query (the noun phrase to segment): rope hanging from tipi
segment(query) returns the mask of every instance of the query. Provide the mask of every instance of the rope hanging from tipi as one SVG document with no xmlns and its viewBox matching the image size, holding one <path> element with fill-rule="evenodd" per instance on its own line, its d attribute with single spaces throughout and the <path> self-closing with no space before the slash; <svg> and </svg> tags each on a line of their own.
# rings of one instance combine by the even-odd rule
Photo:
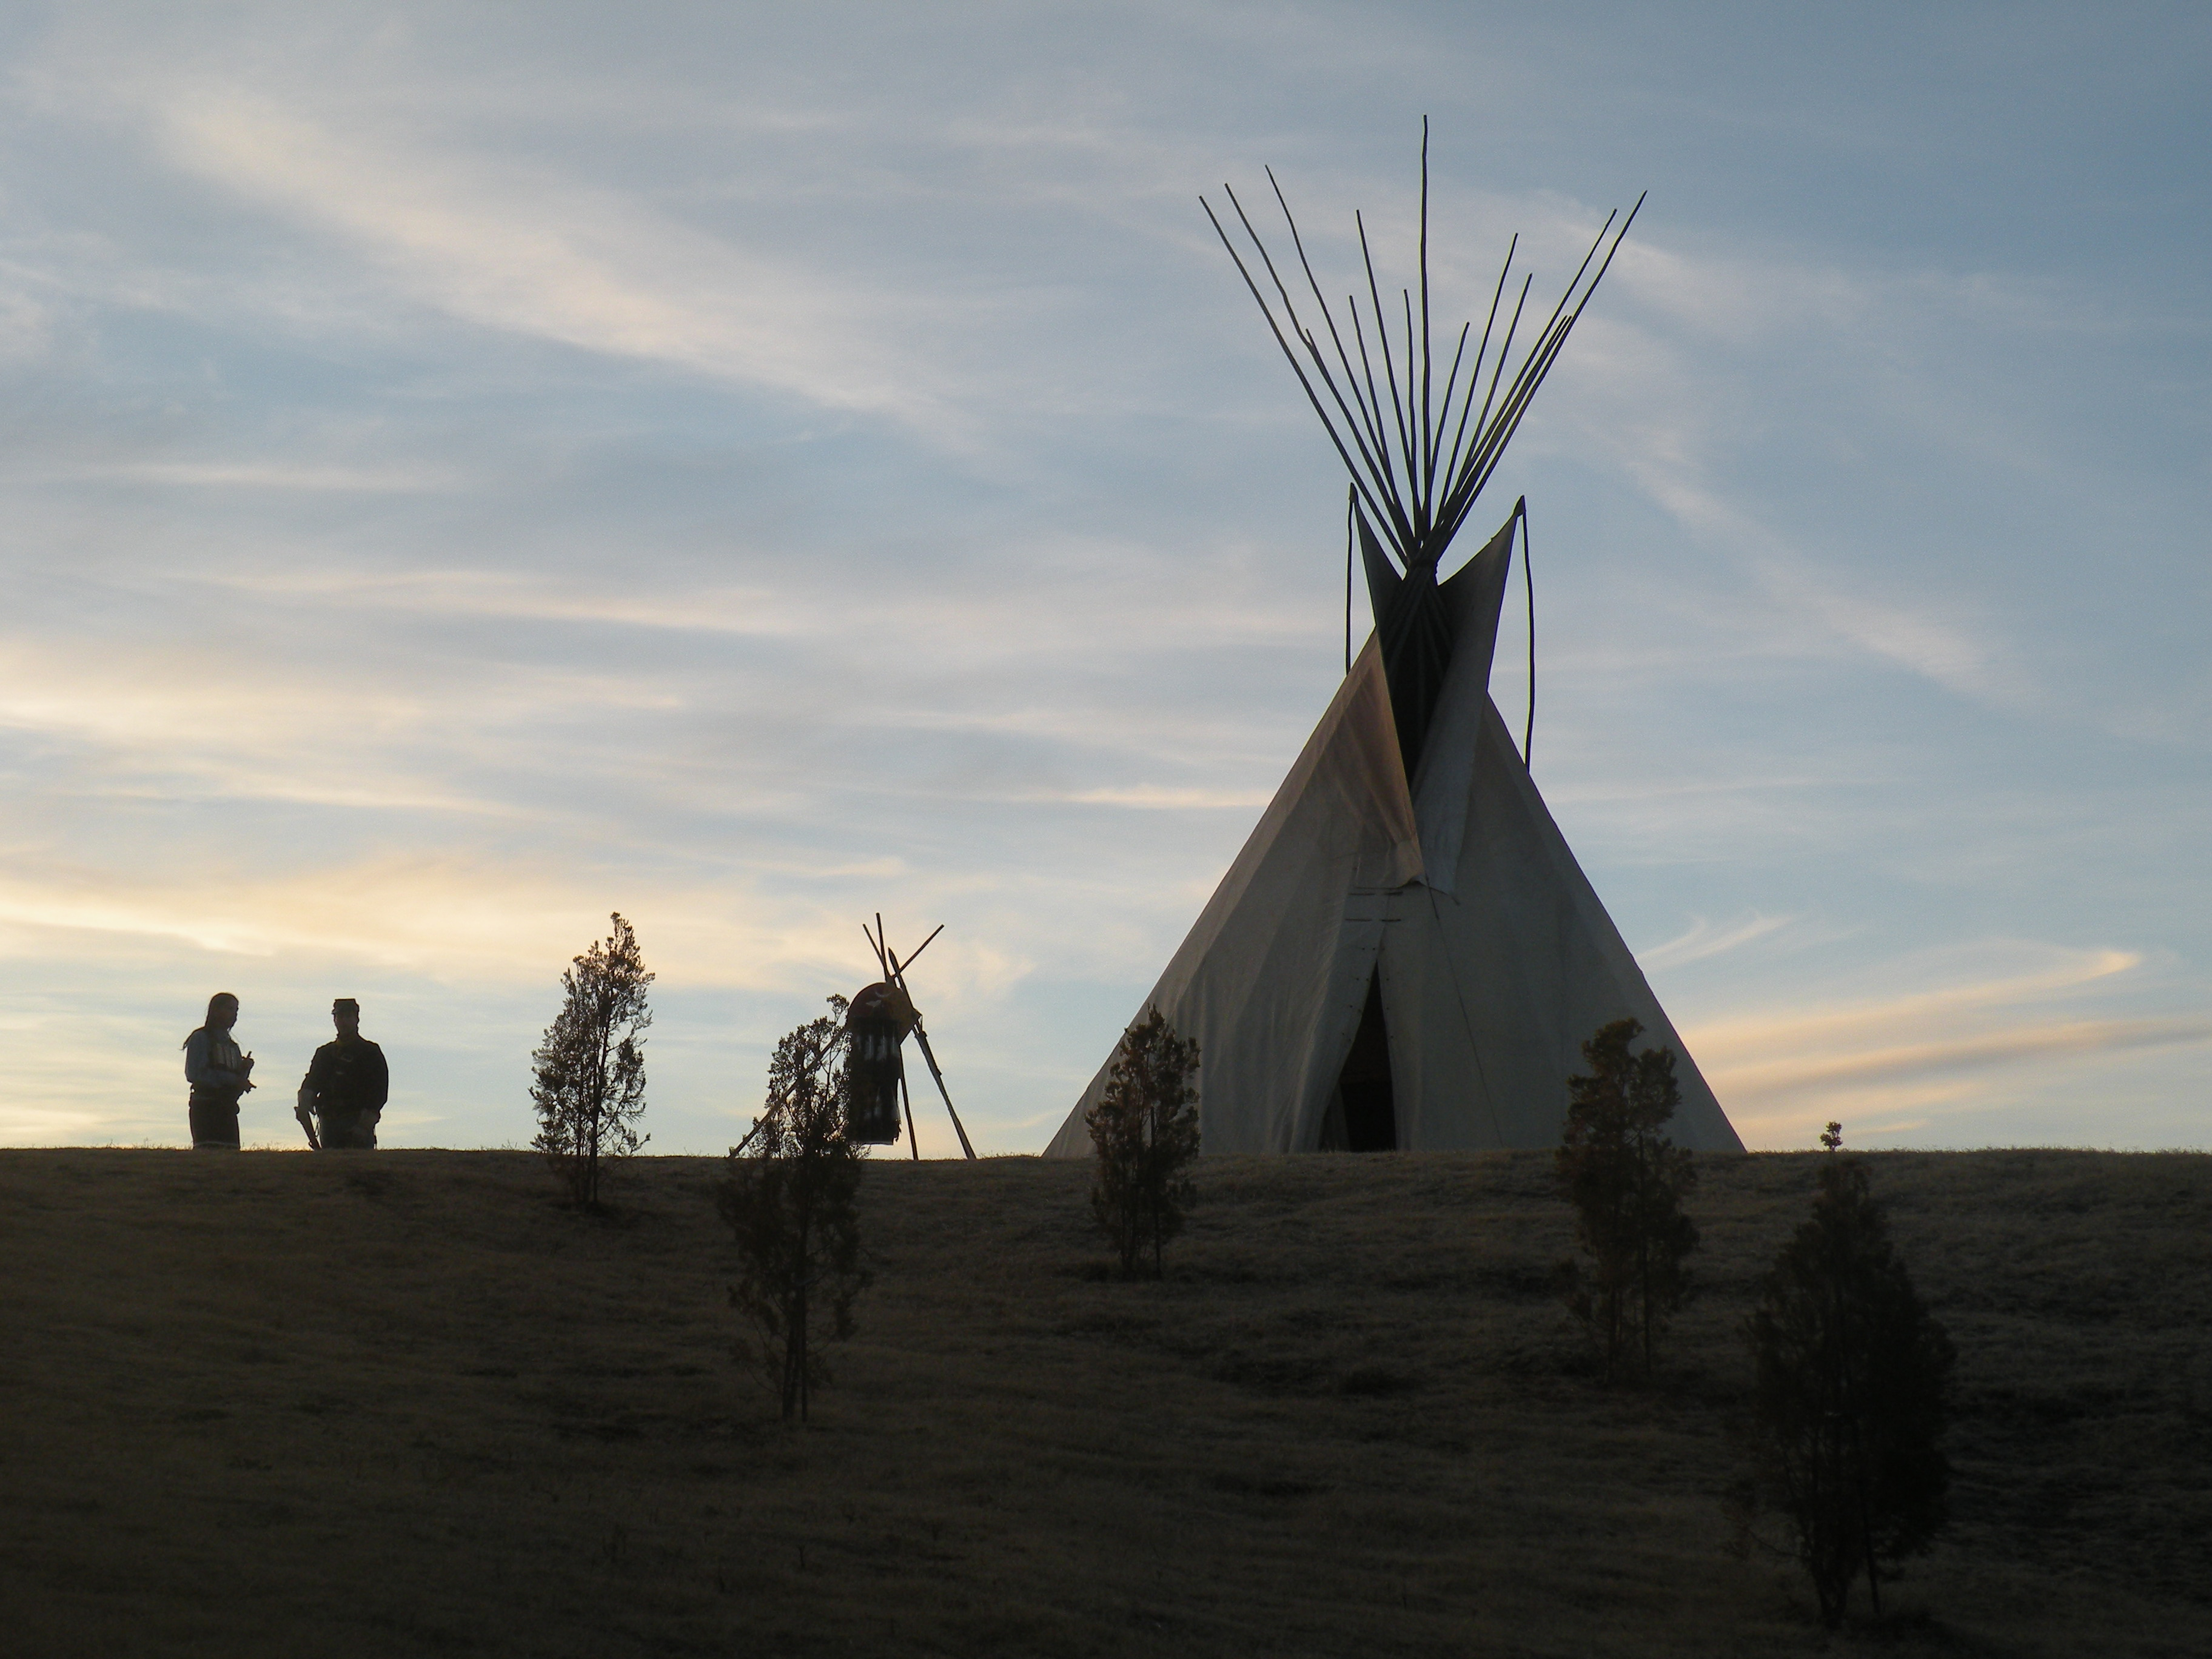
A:
<svg viewBox="0 0 2212 1659">
<path fill-rule="evenodd" d="M 1534 610 L 1532 550 L 1529 537 L 1525 495 L 1517 500 L 1513 513 L 1519 524 L 1522 541 L 1527 616 L 1528 662 L 1528 702 L 1522 754 L 1525 769 L 1533 769 L 1533 720 L 1536 691 L 1535 628 Z"/>
<path fill-rule="evenodd" d="M 1344 666 L 1346 675 L 1350 672 L 1352 663 L 1352 643 L 1353 580 L 1354 522 L 1357 500 L 1356 490 L 1347 489 L 1344 655 Z"/>
</svg>

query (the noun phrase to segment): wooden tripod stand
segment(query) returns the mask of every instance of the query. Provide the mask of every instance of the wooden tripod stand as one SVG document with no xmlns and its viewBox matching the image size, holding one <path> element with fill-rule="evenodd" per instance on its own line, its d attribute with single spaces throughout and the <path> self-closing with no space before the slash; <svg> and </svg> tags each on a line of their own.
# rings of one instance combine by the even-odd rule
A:
<svg viewBox="0 0 2212 1659">
<path fill-rule="evenodd" d="M 885 983 L 894 986 L 906 999 L 908 1008 L 914 1007 L 903 973 L 944 929 L 942 923 L 902 962 L 888 945 L 880 913 L 877 913 L 872 933 L 864 921 L 862 928 L 878 959 Z M 912 1033 L 945 1106 L 966 1158 L 973 1162 L 976 1157 L 951 1097 L 941 1072 L 934 1058 L 919 1011 L 915 1010 Z M 910 1152 L 915 1161 L 919 1161 L 918 1140 L 915 1136 L 911 1102 L 902 1066 L 900 1073 L 901 1097 L 905 1115 Z"/>
</svg>

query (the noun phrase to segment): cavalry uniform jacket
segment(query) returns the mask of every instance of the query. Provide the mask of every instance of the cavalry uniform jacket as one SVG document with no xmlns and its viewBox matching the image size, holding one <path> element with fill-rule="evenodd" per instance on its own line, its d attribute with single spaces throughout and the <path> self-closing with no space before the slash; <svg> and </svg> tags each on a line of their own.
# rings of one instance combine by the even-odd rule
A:
<svg viewBox="0 0 2212 1659">
<path fill-rule="evenodd" d="M 382 1051 L 377 1043 L 358 1036 L 336 1039 L 316 1050 L 305 1083 L 313 1092 L 319 1114 L 325 1119 L 349 1122 L 367 1114 L 380 1111 L 388 1098 L 388 1071 Z"/>
</svg>

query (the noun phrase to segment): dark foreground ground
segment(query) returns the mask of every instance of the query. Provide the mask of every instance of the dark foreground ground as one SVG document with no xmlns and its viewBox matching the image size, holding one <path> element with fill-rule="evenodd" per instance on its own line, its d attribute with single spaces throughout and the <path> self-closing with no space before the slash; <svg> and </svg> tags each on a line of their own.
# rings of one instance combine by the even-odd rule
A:
<svg viewBox="0 0 2212 1659">
<path fill-rule="evenodd" d="M 1891 1593 L 1892 1620 L 1827 1638 L 1795 1572 L 1752 1544 L 1730 1511 L 1747 1364 L 1732 1334 L 1764 1263 L 1804 1211 L 1818 1155 L 1709 1159 L 1698 1202 L 1704 1295 L 1681 1322 L 1657 1388 L 1605 1391 L 1545 1285 L 1570 1240 L 1540 1154 L 1207 1160 L 1195 1222 L 1159 1285 L 1106 1280 L 1085 1208 L 1085 1169 L 1023 1159 L 870 1168 L 864 1225 L 879 1275 L 811 1429 L 786 1428 L 728 1356 L 727 1249 L 708 1201 L 714 1160 L 641 1159 L 621 1175 L 611 1219 L 566 1212 L 527 1154 L 242 1155 L 92 1151 L 0 1154 L 0 1649 L 9 1655 L 1247 1654 L 2212 1653 L 2212 1158 L 2043 1152 L 1880 1155 L 1873 1171 L 1921 1286 L 1960 1348 L 1954 1528 Z"/>
</svg>

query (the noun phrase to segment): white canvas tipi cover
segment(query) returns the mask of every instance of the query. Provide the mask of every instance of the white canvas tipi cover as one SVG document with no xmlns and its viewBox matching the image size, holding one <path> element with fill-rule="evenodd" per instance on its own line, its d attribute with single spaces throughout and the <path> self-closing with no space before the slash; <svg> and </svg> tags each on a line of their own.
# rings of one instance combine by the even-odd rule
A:
<svg viewBox="0 0 2212 1659">
<path fill-rule="evenodd" d="M 1200 1144 L 1207 1153 L 1316 1151 L 1374 984 L 1379 988 L 1399 1149 L 1541 1147 L 1558 1144 L 1565 1124 L 1568 1077 L 1586 1068 L 1579 1045 L 1605 1023 L 1631 1016 L 1645 1028 L 1642 1043 L 1672 1047 L 1683 1097 L 1669 1132 L 1678 1146 L 1740 1152 L 1741 1144 L 1559 832 L 1486 690 L 1512 541 L 1510 524 L 1440 591 L 1452 624 L 1454 648 L 1412 785 L 1407 781 L 1380 647 L 1371 636 L 1276 796 L 1148 998 L 1182 1036 L 1198 1040 Z M 1085 1114 L 1103 1091 L 1103 1065 L 1047 1149 L 1047 1156 L 1088 1156 Z"/>
</svg>

